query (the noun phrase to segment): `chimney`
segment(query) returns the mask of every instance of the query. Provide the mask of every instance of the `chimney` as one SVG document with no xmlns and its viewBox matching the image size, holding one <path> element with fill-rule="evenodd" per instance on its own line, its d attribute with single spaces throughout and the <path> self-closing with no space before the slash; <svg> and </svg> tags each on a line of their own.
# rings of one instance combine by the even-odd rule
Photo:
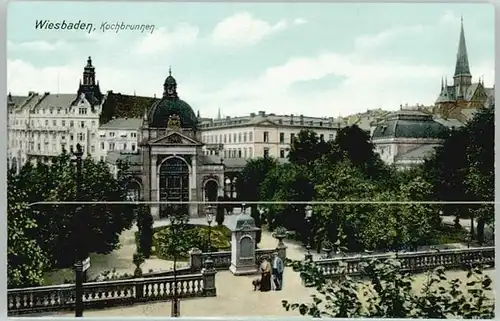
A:
<svg viewBox="0 0 500 321">
<path fill-rule="evenodd" d="M 256 115 L 256 114 L 252 112 L 251 114 L 250 112 L 250 117 L 255 117 Z"/>
<path fill-rule="evenodd" d="M 265 111 L 260 111 L 258 112 L 259 116 L 265 116 Z"/>
</svg>

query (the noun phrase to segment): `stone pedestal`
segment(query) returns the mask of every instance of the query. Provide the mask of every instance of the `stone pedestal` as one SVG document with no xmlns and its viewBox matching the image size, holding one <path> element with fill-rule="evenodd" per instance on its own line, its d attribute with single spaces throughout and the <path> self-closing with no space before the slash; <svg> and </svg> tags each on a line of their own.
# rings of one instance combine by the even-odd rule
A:
<svg viewBox="0 0 500 321">
<path fill-rule="evenodd" d="M 258 272 L 257 264 L 255 258 L 255 246 L 256 234 L 260 229 L 256 227 L 254 220 L 250 215 L 243 213 L 237 216 L 233 226 L 230 226 L 232 233 L 231 246 L 232 244 L 230 271 L 235 275 L 245 275 L 254 274 Z"/>
</svg>

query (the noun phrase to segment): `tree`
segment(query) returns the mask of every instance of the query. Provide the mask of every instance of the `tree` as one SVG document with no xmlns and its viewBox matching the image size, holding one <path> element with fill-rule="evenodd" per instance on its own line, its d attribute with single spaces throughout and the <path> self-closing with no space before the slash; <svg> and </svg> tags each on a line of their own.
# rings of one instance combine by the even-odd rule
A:
<svg viewBox="0 0 500 321">
<path fill-rule="evenodd" d="M 314 192 L 314 188 L 309 175 L 302 166 L 291 163 L 287 163 L 276 167 L 270 172 L 260 186 L 261 195 L 261 199 L 268 201 L 285 202 L 283 201 L 310 202 L 313 198 Z M 271 229 L 282 226 L 289 230 L 295 231 L 298 238 L 305 241 L 306 232 L 304 229 L 304 211 L 305 205 L 301 204 L 273 204 L 268 207 L 267 219 L 268 224 Z"/>
<path fill-rule="evenodd" d="M 288 156 L 288 160 L 292 163 L 298 165 L 307 166 L 319 158 L 327 152 L 329 148 L 328 144 L 323 140 L 318 137 L 317 133 L 311 130 L 301 130 L 298 134 L 294 141 L 292 142 Z"/>
<path fill-rule="evenodd" d="M 119 243 L 119 236 L 122 231 L 131 227 L 133 221 L 136 217 L 135 206 L 104 204 L 106 205 L 88 205 L 80 206 L 84 219 L 80 222 L 76 222 L 74 215 L 76 209 L 74 205 L 38 205 L 31 207 L 28 216 L 36 222 L 38 229 L 26 231 L 26 236 L 37 243 L 48 256 L 52 266 L 56 268 L 70 267 L 74 262 L 75 256 L 71 254 L 77 249 L 75 234 L 76 224 L 82 224 L 85 239 L 83 252 L 106 254 L 116 249 Z M 51 166 L 40 163 L 35 166 L 28 164 L 24 166 L 16 177 L 11 177 L 8 183 L 26 195 L 25 202 L 30 203 L 42 201 L 74 201 L 76 186 L 76 170 L 71 158 L 66 152 L 59 156 L 54 158 Z M 129 178 L 125 173 L 126 166 L 120 164 L 116 179 L 105 162 L 97 162 L 90 157 L 83 159 L 82 170 L 81 194 L 83 201 L 127 201 L 127 192 L 126 188 Z"/>
<path fill-rule="evenodd" d="M 435 199 L 445 201 L 493 201 L 494 195 L 494 108 L 481 109 L 463 128 L 452 131 L 449 137 L 444 142 L 442 146 L 436 149 L 436 153 L 424 164 L 424 173 L 427 173 L 427 179 L 432 183 L 435 195 Z M 471 219 L 471 236 L 474 236 L 474 219 L 478 218 L 477 237 L 480 244 L 484 241 L 484 224 L 492 224 L 494 220 L 493 205 L 486 205 L 478 206 L 447 205 L 443 208 L 445 212 Z"/>
<path fill-rule="evenodd" d="M 316 242 L 320 242 L 327 239 L 333 243 L 337 242 L 338 231 L 341 227 L 346 235 L 347 248 L 354 252 L 361 248 L 360 238 L 362 229 L 366 222 L 372 214 L 373 207 L 368 204 L 330 204 L 314 206 L 314 220 L 315 222 L 313 232 Z M 367 179 L 361 170 L 354 166 L 349 160 L 345 160 L 333 166 L 327 163 L 322 164 L 317 170 L 317 183 L 315 187 L 316 194 L 314 200 L 329 201 L 360 201 L 372 199 L 375 194 L 375 185 Z"/>
<path fill-rule="evenodd" d="M 468 144 L 466 148 L 466 153 L 468 166 L 465 175 L 466 191 L 472 196 L 474 201 L 494 201 L 494 167 L 495 163 L 494 146 L 495 123 L 494 116 L 494 109 L 490 108 L 479 111 L 471 121 L 467 125 L 465 129 L 468 137 Z M 494 204 L 485 204 L 470 208 L 471 216 L 478 218 L 477 227 L 477 239 L 480 244 L 484 243 L 484 231 L 486 223 L 493 225 L 494 219 Z"/>
<path fill-rule="evenodd" d="M 338 148 L 353 165 L 361 169 L 370 178 L 381 178 L 386 179 L 390 177 L 389 169 L 375 152 L 369 133 L 361 129 L 356 125 L 351 125 L 340 129 L 337 134 L 334 142 L 338 147 Z"/>
<path fill-rule="evenodd" d="M 142 205 L 138 205 L 137 210 L 137 223 L 139 234 L 139 244 L 138 253 L 140 253 L 147 259 L 150 257 L 152 248 L 154 231 L 153 230 L 153 218 L 151 214 L 149 206 Z"/>
<path fill-rule="evenodd" d="M 240 200 L 243 203 L 247 201 L 256 201 L 260 200 L 260 186 L 272 169 L 278 166 L 277 161 L 273 158 L 266 157 L 249 160 L 236 180 L 236 190 Z M 261 226 L 261 220 L 257 205 L 253 204 L 251 207 L 251 214 L 255 221 L 256 226 L 260 228 Z M 260 242 L 261 235 L 261 231 L 259 231 L 256 238 L 257 244 Z"/>
<path fill-rule="evenodd" d="M 470 270 L 467 276 L 467 282 L 464 286 L 459 279 L 448 280 L 443 267 L 439 267 L 427 273 L 427 282 L 419 292 L 414 287 L 414 279 L 407 273 L 401 271 L 401 263 L 393 259 L 386 260 L 374 260 L 361 266 L 366 281 L 351 278 L 346 274 L 347 263 L 340 264 L 340 275 L 333 279 L 327 279 L 321 270 L 314 263 L 297 261 L 292 263 L 294 270 L 298 271 L 306 286 L 317 288 L 316 293 L 311 295 L 312 302 L 304 303 L 291 303 L 285 300 L 281 303 L 286 310 L 298 310 L 301 315 L 307 315 L 317 318 L 325 317 L 336 318 L 419 318 L 426 319 L 451 318 L 462 319 L 472 318 L 489 319 L 494 318 L 494 296 L 491 278 L 483 273 L 481 267 L 475 267 Z"/>
<path fill-rule="evenodd" d="M 7 272 L 8 288 L 12 288 L 38 286 L 43 284 L 43 273 L 50 265 L 46 254 L 33 238 L 26 236 L 37 230 L 37 225 L 34 219 L 29 214 L 30 210 L 26 201 L 26 194 L 17 188 L 15 173 L 9 170 L 7 179 L 15 184 L 8 184 L 7 199 L 8 208 L 7 219 Z"/>
</svg>

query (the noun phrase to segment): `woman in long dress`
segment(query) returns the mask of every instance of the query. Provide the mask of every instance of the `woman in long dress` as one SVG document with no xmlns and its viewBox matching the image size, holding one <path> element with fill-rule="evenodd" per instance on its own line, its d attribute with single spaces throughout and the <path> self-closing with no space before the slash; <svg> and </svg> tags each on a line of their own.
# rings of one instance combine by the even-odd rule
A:
<svg viewBox="0 0 500 321">
<path fill-rule="evenodd" d="M 261 280 L 260 291 L 265 292 L 270 291 L 271 289 L 271 265 L 268 259 L 264 258 L 260 266 L 261 278 Z"/>
</svg>

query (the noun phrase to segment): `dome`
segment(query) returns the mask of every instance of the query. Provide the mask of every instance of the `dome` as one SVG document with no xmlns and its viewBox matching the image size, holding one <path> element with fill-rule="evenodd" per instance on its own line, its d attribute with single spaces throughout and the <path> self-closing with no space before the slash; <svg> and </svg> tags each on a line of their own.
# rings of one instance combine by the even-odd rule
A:
<svg viewBox="0 0 500 321">
<path fill-rule="evenodd" d="M 150 108 L 148 114 L 148 123 L 150 127 L 157 128 L 167 128 L 169 118 L 174 115 L 179 117 L 181 128 L 197 130 L 198 120 L 193 110 L 189 104 L 179 98 L 176 90 L 177 84 L 175 79 L 171 74 L 171 70 L 169 70 L 169 74 L 164 83 L 164 91 L 162 99 L 154 103 Z"/>
<path fill-rule="evenodd" d="M 377 125 L 373 133 L 372 139 L 395 138 L 410 138 L 433 139 L 442 139 L 448 136 L 449 131 L 447 127 L 433 120 L 432 115 L 417 111 L 401 110 L 391 115 L 383 122 Z"/>
</svg>

